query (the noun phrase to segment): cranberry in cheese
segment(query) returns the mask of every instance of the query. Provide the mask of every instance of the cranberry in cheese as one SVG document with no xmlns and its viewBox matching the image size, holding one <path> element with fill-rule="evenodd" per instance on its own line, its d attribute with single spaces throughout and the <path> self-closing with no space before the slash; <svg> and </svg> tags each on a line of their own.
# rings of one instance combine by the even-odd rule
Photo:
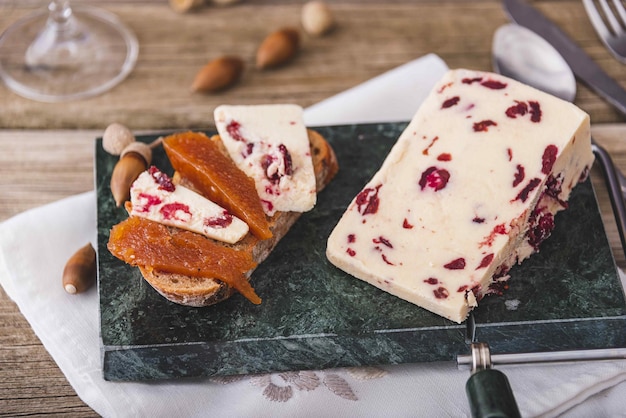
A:
<svg viewBox="0 0 626 418">
<path fill-rule="evenodd" d="M 350 274 L 390 293 L 456 322 L 462 322 L 483 296 L 493 291 L 499 281 L 506 280 L 509 269 L 539 250 L 539 244 L 549 236 L 554 226 L 554 213 L 566 208 L 570 192 L 577 183 L 585 179 L 593 162 L 588 115 L 571 104 L 497 74 L 453 69 L 440 80 L 401 135 L 379 170 L 352 201 L 328 239 L 326 256 L 333 264 Z"/>
<path fill-rule="evenodd" d="M 169 177 L 153 166 L 141 174 L 133 183 L 130 190 L 131 200 L 131 206 L 130 215 L 146 218 L 165 225 L 176 227 L 200 234 L 216 240 L 232 244 L 237 242 L 245 236 L 249 229 L 247 224 L 218 205 L 199 194 L 181 185 L 174 185 Z"/>
<path fill-rule="evenodd" d="M 301 106 L 284 104 L 282 105 L 269 105 L 237 106 L 223 105 L 216 108 L 214 114 L 217 130 L 231 158 L 244 173 L 254 179 L 265 213 L 271 217 L 276 211 L 305 212 L 311 210 L 316 202 L 316 184 L 307 130 L 303 122 L 303 112 Z"/>
</svg>

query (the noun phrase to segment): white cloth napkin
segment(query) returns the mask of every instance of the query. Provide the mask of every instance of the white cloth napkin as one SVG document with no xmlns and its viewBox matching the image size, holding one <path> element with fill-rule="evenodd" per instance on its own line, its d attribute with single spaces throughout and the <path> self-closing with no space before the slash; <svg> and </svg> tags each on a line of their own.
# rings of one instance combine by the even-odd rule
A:
<svg viewBox="0 0 626 418">
<path fill-rule="evenodd" d="M 375 368 L 341 369 L 224 378 L 194 379 L 160 382 L 107 382 L 102 379 L 99 337 L 98 296 L 96 287 L 81 295 L 67 295 L 61 286 L 60 279 L 65 261 L 77 249 L 89 241 L 96 245 L 95 192 L 88 192 L 22 213 L 0 224 L 0 283 L 19 308 L 81 399 L 99 414 L 106 417 L 239 416 L 271 417 L 340 416 L 344 417 L 421 416 L 427 417 L 470 416 L 464 388 L 470 372 L 457 370 L 454 363 L 415 364 Z M 509 379 L 523 416 L 625 417 L 626 379 L 626 361 L 603 362 L 531 366 L 501 367 Z M 447 68 L 436 55 L 428 55 L 373 79 L 362 85 L 314 106 L 305 115 L 310 126 L 343 122 L 341 115 L 344 109 L 352 109 L 354 103 L 371 102 L 378 109 L 401 103 L 394 111 L 397 120 L 409 120 L 435 81 Z M 361 109 L 365 118 L 351 112 L 345 123 L 391 120 L 388 116 L 379 118 L 368 109 Z M 404 95 L 418 98 L 409 102 L 399 102 Z"/>
</svg>

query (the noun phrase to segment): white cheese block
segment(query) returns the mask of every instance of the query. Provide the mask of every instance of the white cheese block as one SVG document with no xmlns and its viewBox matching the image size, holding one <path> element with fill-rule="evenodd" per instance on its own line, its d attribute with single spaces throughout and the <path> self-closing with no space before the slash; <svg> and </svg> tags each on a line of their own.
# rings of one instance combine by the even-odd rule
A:
<svg viewBox="0 0 626 418">
<path fill-rule="evenodd" d="M 218 132 L 232 159 L 241 170 L 255 181 L 256 188 L 266 214 L 271 216 L 277 211 L 305 212 L 311 210 L 316 202 L 316 184 L 307 131 L 303 121 L 303 111 L 299 105 L 264 105 L 238 106 L 222 105 L 215 109 L 214 116 Z"/>
<path fill-rule="evenodd" d="M 495 74 L 455 69 L 447 73 L 435 87 L 399 138 L 379 170 L 352 201 L 328 239 L 326 256 L 333 264 L 350 274 L 388 292 L 456 322 L 462 322 L 483 296 L 498 290 L 511 267 L 531 255 L 554 228 L 554 213 L 566 207 L 571 189 L 586 177 L 593 162 L 588 115 L 573 105 L 507 78 Z"/>
<path fill-rule="evenodd" d="M 139 175 L 132 185 L 130 192 L 132 205 L 130 215 L 146 218 L 165 225 L 172 226 L 198 233 L 213 239 L 232 244 L 237 242 L 247 234 L 249 227 L 245 222 L 234 216 L 225 209 L 195 192 L 181 185 L 174 185 L 169 177 L 155 167 L 151 167 Z"/>
</svg>

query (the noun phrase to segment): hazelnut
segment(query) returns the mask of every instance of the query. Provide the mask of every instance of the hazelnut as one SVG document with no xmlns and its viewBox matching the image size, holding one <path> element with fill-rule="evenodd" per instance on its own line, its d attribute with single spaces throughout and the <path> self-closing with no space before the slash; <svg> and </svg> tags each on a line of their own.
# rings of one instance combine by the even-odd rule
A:
<svg viewBox="0 0 626 418">
<path fill-rule="evenodd" d="M 120 155 L 123 150 L 130 144 L 134 142 L 135 138 L 132 132 L 125 126 L 118 123 L 112 123 L 104 130 L 102 145 L 105 151 L 113 155 Z"/>
<path fill-rule="evenodd" d="M 321 36 L 329 32 L 334 27 L 334 17 L 328 5 L 322 1 L 311 1 L 303 5 L 301 17 L 302 25 L 305 32 L 313 36 Z"/>
</svg>

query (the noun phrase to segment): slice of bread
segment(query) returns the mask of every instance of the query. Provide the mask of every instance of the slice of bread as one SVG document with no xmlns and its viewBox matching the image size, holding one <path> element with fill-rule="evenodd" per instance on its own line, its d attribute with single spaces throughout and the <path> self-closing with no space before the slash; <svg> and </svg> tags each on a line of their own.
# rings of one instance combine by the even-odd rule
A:
<svg viewBox="0 0 626 418">
<path fill-rule="evenodd" d="M 140 266 L 140 271 L 147 282 L 159 293 L 167 299 L 175 303 L 187 306 L 198 307 L 208 306 L 222 301 L 230 297 L 234 293 L 234 289 L 218 279 L 206 277 L 193 277 L 154 270 L 148 266 Z M 247 251 L 251 252 L 253 259 L 259 264 L 266 259 L 278 243 L 286 234 L 302 213 L 294 212 L 278 212 L 268 220 L 273 236 L 265 240 L 260 240 L 250 233 L 236 244 L 223 244 L 241 251 Z M 332 148 L 324 138 L 318 133 L 309 129 L 308 134 L 316 179 L 317 192 L 321 191 L 332 179 L 338 171 L 338 162 Z M 225 153 L 219 136 L 215 135 L 211 139 L 220 145 Z M 175 174 L 174 180 L 184 185 L 188 186 L 183 179 Z M 249 279 L 254 270 L 249 270 L 247 274 Z"/>
</svg>

